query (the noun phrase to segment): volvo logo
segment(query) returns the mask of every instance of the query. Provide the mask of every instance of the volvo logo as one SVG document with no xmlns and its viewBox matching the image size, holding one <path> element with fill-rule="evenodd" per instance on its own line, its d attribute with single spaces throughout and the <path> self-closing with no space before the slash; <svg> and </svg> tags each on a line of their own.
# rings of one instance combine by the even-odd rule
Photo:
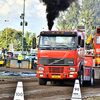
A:
<svg viewBox="0 0 100 100">
<path fill-rule="evenodd" d="M 40 56 L 43 57 L 50 57 L 48 56 Z"/>
<path fill-rule="evenodd" d="M 49 65 L 56 63 L 57 63 L 65 58 L 62 58 L 58 60 L 55 60 L 51 63 Z"/>
</svg>

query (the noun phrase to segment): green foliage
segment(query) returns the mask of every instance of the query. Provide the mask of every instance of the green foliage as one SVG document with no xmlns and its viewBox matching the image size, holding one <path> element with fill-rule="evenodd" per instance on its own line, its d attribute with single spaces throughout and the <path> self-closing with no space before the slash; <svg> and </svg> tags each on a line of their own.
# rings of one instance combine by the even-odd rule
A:
<svg viewBox="0 0 100 100">
<path fill-rule="evenodd" d="M 16 30 L 10 28 L 8 28 L 1 31 L 1 35 L 0 35 L 0 48 L 6 48 L 7 45 L 7 50 L 9 46 L 9 43 L 11 43 L 13 38 L 13 34 L 16 32 Z M 6 36 L 7 36 L 7 39 L 6 39 Z M 6 42 L 8 43 L 6 44 Z M 6 34 L 7 33 L 7 34 Z M 7 40 L 7 41 L 6 41 Z"/>
<path fill-rule="evenodd" d="M 14 50 L 15 51 L 21 51 L 22 47 L 22 32 L 20 31 L 14 31 L 13 35 L 11 37 L 13 38 L 11 39 L 13 44 Z"/>
<path fill-rule="evenodd" d="M 7 48 L 9 51 L 9 44 L 12 43 L 13 43 L 14 52 L 15 51 L 21 51 L 22 49 L 22 31 L 18 31 L 14 29 L 8 28 L 6 29 L 5 29 L 1 31 L 0 32 L 0 48 L 6 48 L 6 30 L 7 32 Z M 30 32 L 26 32 L 25 35 L 25 37 L 23 39 L 23 44 L 24 50 L 27 50 L 27 48 L 31 48 L 32 46 L 32 38 L 36 36 L 36 33 L 31 34 Z"/>
<path fill-rule="evenodd" d="M 72 30 L 76 30 L 77 28 L 77 26 L 82 25 L 86 26 L 86 39 L 88 38 L 90 34 L 93 34 L 93 38 L 95 34 L 95 31 L 97 30 L 93 29 L 92 30 L 92 26 L 95 26 L 100 27 L 100 0 L 82 0 L 82 5 L 81 5 L 77 3 L 75 3 L 71 6 L 69 8 L 66 12 L 62 13 L 64 12 L 61 13 L 59 18 L 58 19 L 57 26 L 55 27 L 59 30 L 70 30 L 68 31 Z"/>
<path fill-rule="evenodd" d="M 69 9 L 68 11 L 67 9 L 67 12 L 62 13 L 64 12 L 61 13 L 59 18 L 58 21 L 58 25 L 55 27 L 59 30 L 70 30 L 68 31 L 77 29 L 77 26 L 79 22 L 78 18 L 80 14 L 80 5 L 78 3 L 74 3 Z"/>
<path fill-rule="evenodd" d="M 95 1 L 98 1 L 96 0 L 83 0 L 82 5 L 82 7 L 80 15 L 80 23 L 83 23 L 81 24 L 86 26 L 86 40 L 88 38 L 90 34 L 93 34 L 94 36 L 95 30 L 92 29 L 92 25 L 95 25 L 95 20 L 96 22 L 95 17 L 96 17 L 94 13 L 95 11 Z"/>
<path fill-rule="evenodd" d="M 32 41 L 33 37 L 36 37 L 36 33 L 34 33 L 26 32 L 25 36 L 24 43 L 25 50 L 29 48 L 32 48 Z M 25 44 L 25 42 L 26 42 L 26 43 Z"/>
</svg>

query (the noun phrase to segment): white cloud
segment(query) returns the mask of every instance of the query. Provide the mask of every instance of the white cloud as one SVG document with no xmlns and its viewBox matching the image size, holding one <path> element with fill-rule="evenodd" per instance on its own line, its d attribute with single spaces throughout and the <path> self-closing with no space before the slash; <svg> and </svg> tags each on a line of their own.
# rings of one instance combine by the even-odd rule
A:
<svg viewBox="0 0 100 100">
<path fill-rule="evenodd" d="M 17 2 L 14 0 L 7 0 L 8 4 L 11 5 L 15 4 Z"/>
<path fill-rule="evenodd" d="M 0 15 L 3 16 L 1 15 L 5 16 L 11 11 L 10 8 L 10 7 L 7 3 L 5 4 L 4 4 L 0 10 Z"/>
<path fill-rule="evenodd" d="M 34 5 L 39 3 L 39 0 L 26 0 L 26 3 L 25 1 L 26 8 L 34 7 Z"/>
<path fill-rule="evenodd" d="M 46 14 L 45 9 L 46 11 L 46 6 L 43 6 L 42 3 L 39 2 L 39 0 L 25 0 L 25 19 L 28 23 L 28 27 L 27 25 L 25 30 L 34 32 L 35 30 L 35 32 L 38 31 L 44 27 L 44 28 L 48 26 L 45 25 L 47 25 L 46 18 Z M 1 29 L 5 28 L 5 24 L 4 21 L 5 19 L 9 20 L 8 27 L 10 27 L 17 30 L 21 30 L 23 28 L 20 26 L 20 22 L 23 20 L 21 19 L 20 18 L 21 13 L 23 13 L 23 0 L 0 0 L 0 22 L 2 25 L 2 27 L 0 27 Z M 34 26 L 34 30 L 33 28 Z"/>
<path fill-rule="evenodd" d="M 3 5 L 6 3 L 4 1 L 0 0 L 0 9 L 2 6 Z"/>
<path fill-rule="evenodd" d="M 21 14 L 23 11 L 23 0 L 5 0 L 8 2 L 5 2 L 1 0 L 0 1 L 0 16 L 4 17 L 5 16 L 11 17 L 9 16 L 14 15 L 12 17 L 16 16 L 17 14 Z M 34 13 L 32 14 L 27 14 L 29 15 L 33 15 L 35 13 L 36 16 L 41 17 L 45 17 L 45 9 L 47 8 L 40 3 L 39 4 L 39 0 L 25 0 L 25 10 L 29 13 Z"/>
<path fill-rule="evenodd" d="M 39 17 L 45 17 L 46 16 L 46 12 L 45 9 L 46 11 L 46 6 L 44 6 L 41 4 L 33 6 L 35 7 L 36 13 L 38 16 Z"/>
</svg>

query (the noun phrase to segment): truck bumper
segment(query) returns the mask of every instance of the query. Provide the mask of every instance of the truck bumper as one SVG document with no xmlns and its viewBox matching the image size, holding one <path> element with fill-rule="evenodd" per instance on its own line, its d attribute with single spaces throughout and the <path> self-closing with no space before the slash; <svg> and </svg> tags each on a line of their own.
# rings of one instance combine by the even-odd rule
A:
<svg viewBox="0 0 100 100">
<path fill-rule="evenodd" d="M 77 73 L 75 74 L 68 74 L 64 73 L 62 74 L 63 73 L 59 74 L 48 73 L 50 74 L 46 73 L 39 73 L 39 71 L 37 71 L 37 76 L 38 78 L 42 78 L 55 79 L 77 79 L 78 78 L 78 74 Z"/>
</svg>

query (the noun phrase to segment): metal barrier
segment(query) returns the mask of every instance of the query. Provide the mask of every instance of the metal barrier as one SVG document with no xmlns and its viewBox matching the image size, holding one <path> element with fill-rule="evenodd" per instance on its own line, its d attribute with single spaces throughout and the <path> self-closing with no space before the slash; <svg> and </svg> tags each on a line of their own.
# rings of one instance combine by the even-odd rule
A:
<svg viewBox="0 0 100 100">
<path fill-rule="evenodd" d="M 10 59 L 10 68 L 19 68 L 18 60 L 16 59 Z"/>
<path fill-rule="evenodd" d="M 22 60 L 21 63 L 20 68 L 30 69 L 29 68 L 29 60 Z"/>
<path fill-rule="evenodd" d="M 95 69 L 94 67 L 94 79 L 100 79 L 100 68 L 96 67 Z"/>
<path fill-rule="evenodd" d="M 9 59 L 8 61 L 7 59 L 6 67 L 11 68 L 17 68 L 30 69 L 36 69 L 37 67 L 37 65 L 35 61 L 34 63 L 34 59 L 30 60 L 23 60 L 19 61 L 18 59 Z"/>
</svg>

